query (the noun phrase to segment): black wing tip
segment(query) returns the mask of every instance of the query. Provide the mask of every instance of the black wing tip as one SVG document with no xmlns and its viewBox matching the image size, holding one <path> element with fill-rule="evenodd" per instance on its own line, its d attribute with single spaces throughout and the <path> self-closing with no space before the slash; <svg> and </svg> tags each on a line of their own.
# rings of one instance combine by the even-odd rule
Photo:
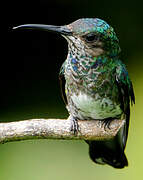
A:
<svg viewBox="0 0 143 180">
<path fill-rule="evenodd" d="M 123 156 L 119 159 L 120 160 L 115 163 L 109 164 L 115 168 L 120 169 L 122 169 L 128 166 L 128 161 L 125 154 L 123 154 Z"/>
<path fill-rule="evenodd" d="M 128 161 L 124 153 L 124 156 L 119 159 L 116 160 L 115 158 L 114 161 L 111 157 L 110 161 L 108 158 L 108 160 L 104 158 L 100 158 L 102 159 L 102 163 L 99 162 L 98 159 L 95 159 L 91 158 L 93 162 L 94 162 L 101 165 L 107 164 L 113 167 L 114 168 L 118 169 L 122 169 L 128 166 Z"/>
<path fill-rule="evenodd" d="M 135 104 L 135 97 L 134 90 L 132 82 L 130 82 L 131 84 L 129 95 L 130 95 L 131 105 Z"/>
<path fill-rule="evenodd" d="M 135 98 L 134 91 L 131 95 L 131 105 L 135 104 Z"/>
<path fill-rule="evenodd" d="M 116 151 L 115 152 L 110 149 L 109 150 L 107 146 L 106 148 L 106 144 L 104 144 L 104 142 L 87 141 L 86 141 L 89 145 L 89 155 L 92 161 L 95 163 L 102 165 L 107 164 L 117 169 L 122 169 L 127 166 L 128 166 L 128 161 L 125 154 L 122 150 Z"/>
</svg>

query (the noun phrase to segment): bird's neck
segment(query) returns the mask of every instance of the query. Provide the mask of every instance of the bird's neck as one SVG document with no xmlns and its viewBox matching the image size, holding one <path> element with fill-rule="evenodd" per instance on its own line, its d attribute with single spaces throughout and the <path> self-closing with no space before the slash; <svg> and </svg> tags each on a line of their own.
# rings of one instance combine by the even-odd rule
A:
<svg viewBox="0 0 143 180">
<path fill-rule="evenodd" d="M 111 63 L 113 60 L 117 58 L 116 56 L 114 57 L 108 56 L 107 54 L 103 54 L 95 56 L 91 56 L 90 54 L 83 53 L 85 52 L 79 53 L 81 52 L 77 53 L 70 51 L 68 54 L 68 58 L 67 58 L 69 62 L 70 63 L 75 66 L 79 67 L 80 66 L 84 66 L 84 68 L 94 68 L 98 66 L 99 68 L 99 66 L 103 66 L 103 65 Z"/>
</svg>

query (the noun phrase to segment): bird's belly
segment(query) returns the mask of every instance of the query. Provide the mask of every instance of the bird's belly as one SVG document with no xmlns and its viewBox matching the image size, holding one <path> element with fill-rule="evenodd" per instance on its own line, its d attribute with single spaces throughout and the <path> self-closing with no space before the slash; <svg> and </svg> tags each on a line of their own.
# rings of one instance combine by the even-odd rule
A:
<svg viewBox="0 0 143 180">
<path fill-rule="evenodd" d="M 78 95 L 74 94 L 71 97 L 71 99 L 76 109 L 77 114 L 75 115 L 80 119 L 103 119 L 111 117 L 117 117 L 122 114 L 122 111 L 119 104 L 114 103 L 110 98 L 106 97 L 101 97 L 97 94 L 94 98 L 81 92 Z"/>
</svg>

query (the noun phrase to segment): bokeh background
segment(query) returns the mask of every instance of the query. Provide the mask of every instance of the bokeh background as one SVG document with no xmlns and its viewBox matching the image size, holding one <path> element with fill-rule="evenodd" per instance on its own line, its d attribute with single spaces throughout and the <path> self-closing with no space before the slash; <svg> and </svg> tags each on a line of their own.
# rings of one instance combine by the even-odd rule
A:
<svg viewBox="0 0 143 180">
<path fill-rule="evenodd" d="M 97 17 L 105 20 L 113 26 L 120 40 L 120 44 L 122 49 L 121 57 L 123 61 L 127 66 L 131 78 L 133 82 L 136 96 L 136 105 L 132 108 L 131 115 L 131 119 L 129 135 L 126 151 L 129 161 L 129 167 L 121 170 L 117 170 L 107 166 L 102 166 L 92 163 L 88 156 L 88 148 L 87 144 L 81 141 L 38 140 L 8 143 L 0 146 L 0 180 L 45 180 L 49 179 L 60 180 L 66 179 L 70 180 L 75 179 L 79 179 L 84 180 L 88 179 L 93 180 L 98 179 L 115 180 L 139 180 L 143 179 L 143 167 L 142 163 L 143 159 L 143 122 L 142 118 L 143 96 L 143 44 L 143 1 L 135 0 L 137 1 L 123 0 L 118 1 L 108 0 L 81 0 L 41 0 L 37 1 L 31 0 L 23 0 L 19 1 L 6 1 L 1 4 L 1 40 L 0 81 L 0 122 L 14 121 L 35 118 L 66 118 L 68 115 L 60 94 L 58 79 L 58 73 L 61 65 L 66 57 L 67 51 L 67 43 L 63 38 L 55 34 L 51 34 L 46 32 L 11 31 L 12 26 L 29 23 L 35 23 L 61 25 L 67 24 L 81 17 Z"/>
</svg>

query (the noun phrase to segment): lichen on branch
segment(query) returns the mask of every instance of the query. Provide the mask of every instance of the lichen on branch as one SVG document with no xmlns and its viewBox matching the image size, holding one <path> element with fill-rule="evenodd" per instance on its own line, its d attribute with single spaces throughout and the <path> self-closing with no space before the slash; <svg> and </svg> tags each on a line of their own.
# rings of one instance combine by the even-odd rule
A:
<svg viewBox="0 0 143 180">
<path fill-rule="evenodd" d="M 83 120 L 78 121 L 79 128 L 79 132 L 76 135 L 72 133 L 70 129 L 71 123 L 69 120 L 63 119 L 31 119 L 29 120 L 25 120 L 21 121 L 4 123 L 0 123 L 0 143 L 4 143 L 9 142 L 21 140 L 38 139 L 64 139 L 68 140 L 69 139 L 73 140 L 75 139 L 80 140 L 78 139 L 87 140 L 101 140 L 113 138 L 118 132 L 125 122 L 124 120 L 115 120 L 111 122 L 110 127 L 111 128 L 105 128 L 101 120 Z"/>
</svg>

